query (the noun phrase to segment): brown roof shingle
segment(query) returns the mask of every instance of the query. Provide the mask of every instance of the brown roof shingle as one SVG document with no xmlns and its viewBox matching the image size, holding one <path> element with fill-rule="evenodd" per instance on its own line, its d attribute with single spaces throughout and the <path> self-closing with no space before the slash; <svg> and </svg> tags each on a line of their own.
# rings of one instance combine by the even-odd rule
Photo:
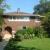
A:
<svg viewBox="0 0 50 50">
<path fill-rule="evenodd" d="M 29 13 L 21 12 L 11 12 L 7 13 L 2 14 L 4 15 L 15 16 L 40 16 L 38 15 Z"/>
</svg>

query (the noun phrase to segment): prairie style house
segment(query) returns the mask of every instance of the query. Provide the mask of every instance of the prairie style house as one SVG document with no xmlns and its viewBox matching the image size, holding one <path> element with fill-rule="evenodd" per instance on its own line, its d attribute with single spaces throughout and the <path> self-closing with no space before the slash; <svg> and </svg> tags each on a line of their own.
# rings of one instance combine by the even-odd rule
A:
<svg viewBox="0 0 50 50">
<path fill-rule="evenodd" d="M 19 12 L 11 12 L 3 14 L 3 16 L 5 23 L 3 26 L 4 30 L 3 28 L 3 31 L 8 31 L 10 33 L 15 33 L 16 31 L 17 30 L 22 29 L 26 29 L 28 27 L 36 27 L 40 25 L 40 15 L 30 14 L 32 13 Z"/>
</svg>

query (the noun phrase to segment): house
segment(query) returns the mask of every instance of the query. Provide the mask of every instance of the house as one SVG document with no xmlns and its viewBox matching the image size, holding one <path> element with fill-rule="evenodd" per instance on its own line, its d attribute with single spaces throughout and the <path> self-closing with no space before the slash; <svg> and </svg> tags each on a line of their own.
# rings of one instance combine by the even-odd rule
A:
<svg viewBox="0 0 50 50">
<path fill-rule="evenodd" d="M 26 29 L 28 27 L 33 27 L 31 28 L 36 27 L 40 25 L 40 15 L 36 15 L 34 14 L 28 13 L 17 11 L 18 12 L 14 12 L 4 13 L 3 16 L 5 23 L 3 26 L 4 30 L 3 28 L 3 32 L 6 31 L 8 31 L 10 33 L 15 33 L 17 30 L 22 29 Z"/>
</svg>

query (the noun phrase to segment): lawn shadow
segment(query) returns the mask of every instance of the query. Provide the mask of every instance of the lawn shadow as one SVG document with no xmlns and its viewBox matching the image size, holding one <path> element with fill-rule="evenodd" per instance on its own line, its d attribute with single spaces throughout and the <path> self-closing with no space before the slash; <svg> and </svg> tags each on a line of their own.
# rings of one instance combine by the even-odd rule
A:
<svg viewBox="0 0 50 50">
<path fill-rule="evenodd" d="M 34 47 L 29 48 L 31 47 L 25 47 L 19 46 L 15 47 L 15 45 L 13 49 L 16 50 L 41 50 Z"/>
<path fill-rule="evenodd" d="M 20 41 L 16 41 L 16 39 L 10 39 L 9 43 L 5 46 L 4 50 L 40 50 L 40 49 L 33 47 L 26 47 L 18 45 L 18 42 L 22 42 Z"/>
</svg>

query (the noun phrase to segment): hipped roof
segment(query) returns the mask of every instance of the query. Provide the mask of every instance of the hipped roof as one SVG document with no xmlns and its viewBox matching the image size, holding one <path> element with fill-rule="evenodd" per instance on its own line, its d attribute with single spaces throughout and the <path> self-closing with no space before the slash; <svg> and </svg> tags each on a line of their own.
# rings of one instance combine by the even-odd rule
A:
<svg viewBox="0 0 50 50">
<path fill-rule="evenodd" d="M 8 12 L 10 13 L 5 13 L 2 15 L 14 16 L 41 16 L 39 15 L 34 14 L 30 13 L 20 12 Z"/>
</svg>

